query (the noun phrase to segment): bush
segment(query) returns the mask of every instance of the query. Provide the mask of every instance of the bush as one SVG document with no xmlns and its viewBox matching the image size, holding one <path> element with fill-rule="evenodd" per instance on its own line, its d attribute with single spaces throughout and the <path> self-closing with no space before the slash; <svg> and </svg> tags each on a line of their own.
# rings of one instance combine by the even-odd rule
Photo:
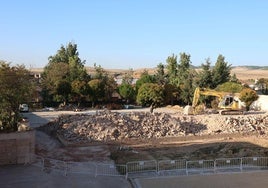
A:
<svg viewBox="0 0 268 188">
<path fill-rule="evenodd" d="M 250 106 L 250 105 L 256 100 L 258 99 L 258 95 L 257 95 L 256 91 L 253 90 L 249 88 L 244 88 L 241 92 L 239 97 L 242 102 L 245 102 L 246 108 L 248 111 Z"/>
</svg>

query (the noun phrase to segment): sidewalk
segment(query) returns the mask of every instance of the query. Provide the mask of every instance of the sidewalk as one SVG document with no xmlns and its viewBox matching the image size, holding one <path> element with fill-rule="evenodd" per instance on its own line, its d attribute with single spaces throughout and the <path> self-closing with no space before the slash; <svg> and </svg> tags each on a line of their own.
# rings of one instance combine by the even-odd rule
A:
<svg viewBox="0 0 268 188">
<path fill-rule="evenodd" d="M 36 167 L 31 165 L 9 165 L 5 166 L 0 166 L 0 188 L 11 188 L 15 187 L 24 188 L 58 188 L 62 187 L 69 188 L 67 187 L 78 188 L 82 187 L 103 188 L 108 188 L 106 187 L 113 188 L 129 188 L 131 187 L 129 183 L 126 179 L 119 177 L 109 177 L 99 176 L 95 178 L 86 174 L 69 174 L 65 176 L 60 172 L 43 172 L 40 167 Z"/>
</svg>

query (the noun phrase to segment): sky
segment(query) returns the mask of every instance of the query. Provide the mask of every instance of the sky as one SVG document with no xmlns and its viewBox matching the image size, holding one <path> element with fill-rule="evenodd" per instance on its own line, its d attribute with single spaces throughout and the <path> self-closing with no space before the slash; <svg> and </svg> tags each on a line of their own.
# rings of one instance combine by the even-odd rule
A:
<svg viewBox="0 0 268 188">
<path fill-rule="evenodd" d="M 62 45 L 65 46 L 70 42 L 77 44 L 80 59 L 86 61 L 85 66 L 99 65 L 104 68 L 124 69 L 153 68 L 160 63 L 166 64 L 167 57 L 173 54 L 178 55 L 184 52 L 191 56 L 192 65 L 200 66 L 208 57 L 214 65 L 219 54 L 223 55 L 228 63 L 234 66 L 252 65 L 259 66 L 264 66 L 268 65 L 267 55 L 268 49 L 268 0 L 262 0 L 74 0 L 10 0 L 6 1 L 2 0 L 0 8 L 0 60 L 17 64 L 23 64 L 30 68 L 41 68 L 47 65 L 49 56 L 55 55 Z"/>
</svg>

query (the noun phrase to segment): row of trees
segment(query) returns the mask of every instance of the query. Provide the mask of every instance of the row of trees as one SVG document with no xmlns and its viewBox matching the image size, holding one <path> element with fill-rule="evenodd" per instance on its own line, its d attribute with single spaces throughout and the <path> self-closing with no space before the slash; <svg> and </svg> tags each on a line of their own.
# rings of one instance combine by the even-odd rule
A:
<svg viewBox="0 0 268 188">
<path fill-rule="evenodd" d="M 41 82 L 34 82 L 33 77 L 30 76 L 30 72 L 23 66 L 12 66 L 8 63 L 0 61 L 0 130 L 16 130 L 17 123 L 20 117 L 18 108 L 19 104 L 24 103 L 31 100 L 35 94 L 37 84 L 41 87 L 43 102 L 43 106 L 62 103 L 64 107 L 68 103 L 84 104 L 90 102 L 94 108 L 97 103 L 105 104 L 114 102 L 112 97 L 114 93 L 119 93 L 126 103 L 137 103 L 143 106 L 150 106 L 155 107 L 163 105 L 173 104 L 191 104 L 194 91 L 196 87 L 204 87 L 223 91 L 236 92 L 241 92 L 244 86 L 241 85 L 235 75 L 230 75 L 231 67 L 225 60 L 224 56 L 219 55 L 214 66 L 211 66 L 212 62 L 208 58 L 198 71 L 191 66 L 191 55 L 184 53 L 180 53 L 179 56 L 173 54 L 167 58 L 165 64 L 159 62 L 155 74 L 150 74 L 145 70 L 135 84 L 133 81 L 133 71 L 131 70 L 123 76 L 122 84 L 118 85 L 113 76 L 108 74 L 101 66 L 94 65 L 95 74 L 89 75 L 84 65 L 85 61 L 80 60 L 77 45 L 73 43 L 69 43 L 58 50 L 56 54 L 48 58 L 49 62 L 45 67 L 41 77 Z M 246 100 L 252 100 L 252 90 L 245 91 Z M 267 80 L 261 80 L 262 89 L 267 92 Z"/>
<path fill-rule="evenodd" d="M 84 65 L 85 61 L 80 60 L 76 44 L 70 43 L 65 47 L 63 45 L 54 56 L 50 56 L 48 65 L 45 68 L 42 77 L 42 83 L 43 99 L 46 104 L 50 104 L 53 102 L 62 102 L 64 106 L 68 102 L 76 102 L 78 105 L 82 102 L 86 102 L 91 101 L 93 106 L 98 103 L 110 103 L 114 93 L 119 93 L 126 103 L 131 103 L 136 102 L 143 106 L 158 106 L 170 104 L 191 104 L 195 87 L 204 87 L 213 89 L 217 88 L 222 90 L 228 88 L 230 84 L 236 83 L 242 87 L 235 75 L 230 75 L 231 65 L 226 62 L 224 55 L 219 55 L 214 66 L 211 66 L 212 63 L 209 58 L 201 66 L 199 72 L 191 65 L 191 55 L 184 53 L 180 53 L 179 56 L 173 54 L 167 58 L 165 64 L 161 63 L 157 65 L 157 69 L 154 75 L 150 74 L 145 70 L 138 81 L 133 84 L 133 75 L 131 70 L 123 76 L 122 84 L 118 85 L 113 77 L 106 72 L 101 66 L 94 65 L 95 71 L 95 75 L 88 75 Z M 229 84 L 218 87 L 220 85 L 229 81 Z"/>
</svg>

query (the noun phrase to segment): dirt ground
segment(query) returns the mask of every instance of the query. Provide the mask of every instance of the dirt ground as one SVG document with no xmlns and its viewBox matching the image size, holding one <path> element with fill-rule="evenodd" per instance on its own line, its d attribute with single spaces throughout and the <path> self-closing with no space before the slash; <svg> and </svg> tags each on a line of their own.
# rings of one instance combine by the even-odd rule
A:
<svg viewBox="0 0 268 188">
<path fill-rule="evenodd" d="M 153 159 L 157 160 L 172 159 L 186 159 L 190 160 L 203 159 L 212 159 L 226 157 L 252 157 L 257 156 L 268 157 L 268 145 L 267 138 L 258 135 L 226 134 L 217 134 L 205 136 L 189 136 L 177 138 L 164 138 L 156 140 L 142 140 L 124 141 L 117 143 L 104 143 L 73 146 L 66 147 L 56 138 L 52 135 L 48 135 L 41 131 L 36 131 L 36 154 L 45 157 L 68 161 L 93 161 L 112 162 L 113 160 L 118 164 L 124 164 L 127 162 L 139 160 L 149 160 Z M 218 129 L 214 124 L 222 121 L 226 118 L 216 114 L 210 115 L 199 115 L 198 118 L 206 124 L 208 131 L 214 131 Z M 158 112 L 174 113 L 174 109 L 166 108 L 157 109 Z"/>
</svg>

